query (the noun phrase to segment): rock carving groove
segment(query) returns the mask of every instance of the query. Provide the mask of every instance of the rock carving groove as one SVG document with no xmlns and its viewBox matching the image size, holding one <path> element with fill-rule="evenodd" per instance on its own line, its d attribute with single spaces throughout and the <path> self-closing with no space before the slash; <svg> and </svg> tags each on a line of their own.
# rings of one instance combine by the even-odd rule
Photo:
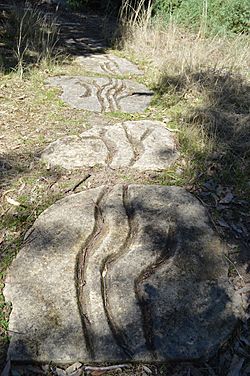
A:
<svg viewBox="0 0 250 376">
<path fill-rule="evenodd" d="M 100 203 L 104 196 L 106 192 L 102 191 L 95 204 L 94 211 L 94 215 L 95 223 L 94 228 L 92 233 L 85 243 L 83 250 L 80 251 L 77 258 L 76 273 L 76 283 L 78 299 L 79 309 L 82 321 L 83 331 L 85 338 L 86 347 L 89 354 L 90 358 L 94 358 L 93 335 L 91 328 L 91 323 L 88 317 L 87 312 L 84 295 L 84 287 L 86 283 L 85 277 L 86 271 L 86 264 L 88 263 L 89 255 L 97 239 L 101 234 L 103 226 L 103 222 L 102 213 L 100 207 Z"/>
<path fill-rule="evenodd" d="M 108 54 L 98 54 L 100 55 L 84 56 L 86 57 L 81 56 L 76 59 L 83 67 L 87 71 L 101 74 L 114 75 L 141 75 L 144 73 L 138 69 L 135 65 L 126 59 L 115 56 Z"/>
<path fill-rule="evenodd" d="M 123 80 L 105 77 L 62 76 L 60 77 L 53 77 L 48 80 L 48 85 L 56 87 L 61 87 L 63 92 L 62 93 L 61 98 L 72 107 L 85 110 L 97 112 L 112 112 L 121 111 L 131 113 L 144 111 L 150 103 L 153 93 L 147 89 L 144 85 L 138 83 L 130 80 Z"/>
<path fill-rule="evenodd" d="M 130 121 L 119 124 L 96 127 L 86 131 L 79 136 L 69 136 L 54 142 L 47 147 L 42 154 L 42 158 L 52 166 L 60 166 L 67 169 L 77 168 L 92 167 L 95 165 L 107 166 L 113 169 L 128 168 L 141 171 L 154 170 L 158 171 L 163 170 L 170 166 L 178 158 L 178 153 L 176 149 L 176 143 L 173 134 L 165 128 L 164 123 L 144 120 L 145 121 Z"/>
<path fill-rule="evenodd" d="M 9 349 L 9 355 L 13 361 L 70 362 L 79 361 L 160 361 L 172 359 L 190 359 L 210 356 L 231 333 L 240 314 L 240 307 L 235 293 L 227 278 L 227 266 L 223 257 L 223 245 L 208 224 L 205 210 L 197 200 L 182 188 L 174 187 L 131 185 L 125 186 L 117 185 L 111 188 L 104 186 L 64 198 L 48 209 L 38 218 L 28 235 L 26 243 L 12 264 L 4 290 L 5 298 L 13 303 L 9 329 L 13 332 Z"/>
</svg>

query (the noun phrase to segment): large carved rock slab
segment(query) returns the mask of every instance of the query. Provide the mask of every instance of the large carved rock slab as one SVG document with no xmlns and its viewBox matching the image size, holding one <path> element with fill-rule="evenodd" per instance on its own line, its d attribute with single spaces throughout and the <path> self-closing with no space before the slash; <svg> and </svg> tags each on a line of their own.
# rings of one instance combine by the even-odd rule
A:
<svg viewBox="0 0 250 376">
<path fill-rule="evenodd" d="M 138 67 L 126 59 L 109 54 L 94 54 L 96 55 L 85 56 L 81 56 L 76 59 L 83 67 L 86 70 L 92 72 L 101 74 L 116 75 L 122 75 L 126 74 L 135 75 L 141 75 L 144 73 L 137 68 Z"/>
<path fill-rule="evenodd" d="M 153 93 L 146 88 L 146 86 L 130 80 L 121 80 L 114 78 L 101 77 L 65 76 L 61 76 L 59 77 L 53 77 L 48 80 L 49 85 L 57 87 L 61 87 L 63 92 L 61 98 L 73 108 L 81 109 L 96 112 L 109 112 L 120 111 L 129 113 L 142 112 L 147 108 L 150 103 Z"/>
<path fill-rule="evenodd" d="M 8 274 L 4 294 L 7 301 L 11 301 L 13 306 L 9 327 L 11 335 L 9 355 L 13 361 L 36 361 L 69 363 L 79 360 L 84 362 L 143 361 L 164 361 L 170 359 L 195 359 L 212 355 L 230 335 L 236 323 L 238 312 L 233 289 L 227 278 L 228 267 L 223 256 L 223 246 L 209 225 L 205 210 L 197 200 L 183 189 L 178 187 L 144 186 L 137 185 L 126 186 L 117 185 L 112 188 L 104 186 L 64 198 L 48 209 L 39 217 L 26 237 L 24 246 L 15 259 Z"/>
<path fill-rule="evenodd" d="M 157 171 L 163 170 L 170 166 L 176 159 L 178 155 L 175 140 L 172 133 L 166 128 L 163 122 L 145 120 L 143 121 L 129 121 L 115 125 L 99 126 L 94 127 L 86 131 L 79 136 L 67 136 L 52 143 L 43 151 L 41 158 L 52 166 L 60 166 L 67 169 L 90 167 L 97 165 L 104 166 L 108 166 L 113 169 L 126 168 L 142 171 L 156 170 Z"/>
</svg>

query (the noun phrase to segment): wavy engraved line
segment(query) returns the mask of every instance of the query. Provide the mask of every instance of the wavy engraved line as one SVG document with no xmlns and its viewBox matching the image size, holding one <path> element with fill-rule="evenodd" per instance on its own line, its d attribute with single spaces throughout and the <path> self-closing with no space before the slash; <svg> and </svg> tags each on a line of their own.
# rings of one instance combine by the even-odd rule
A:
<svg viewBox="0 0 250 376">
<path fill-rule="evenodd" d="M 108 130 L 105 130 L 101 132 L 100 136 L 85 136 L 84 134 L 79 138 L 82 140 L 97 140 L 102 142 L 105 146 L 108 152 L 105 162 L 108 166 L 112 161 L 113 157 L 113 152 L 114 154 L 113 148 L 109 142 L 106 139 L 104 135 L 107 131 Z"/>
<path fill-rule="evenodd" d="M 97 90 L 97 97 L 99 102 L 101 106 L 101 111 L 104 112 L 108 110 L 113 111 L 115 111 L 116 110 L 114 105 L 112 101 L 111 94 L 112 90 L 115 90 L 117 86 L 117 82 L 112 80 L 113 79 L 109 79 L 106 85 L 99 86 L 95 80 L 93 83 Z M 107 104 L 105 103 L 106 101 L 107 103 Z M 106 93 L 105 91 L 106 89 Z"/>
<path fill-rule="evenodd" d="M 153 129 L 147 128 L 144 132 L 140 138 L 140 140 L 135 140 L 131 134 L 129 132 L 124 123 L 123 126 L 126 136 L 128 140 L 131 145 L 133 151 L 134 157 L 131 161 L 130 163 L 130 167 L 134 165 L 143 155 L 145 151 L 145 148 L 143 143 L 146 138 L 153 132 Z"/>
<path fill-rule="evenodd" d="M 111 305 L 109 299 L 107 281 L 108 270 L 112 264 L 128 251 L 132 242 L 135 228 L 132 223 L 131 213 L 131 209 L 128 198 L 128 187 L 124 185 L 123 190 L 123 196 L 122 198 L 124 207 L 128 221 L 129 229 L 127 236 L 123 245 L 122 245 L 117 253 L 114 253 L 106 258 L 103 262 L 102 266 L 100 270 L 101 276 L 101 287 L 104 309 L 110 329 L 118 345 L 129 358 L 132 358 L 134 354 L 131 349 L 131 346 L 129 346 L 129 339 L 122 329 L 116 324 L 115 319 L 112 314 L 110 307 Z"/>
<path fill-rule="evenodd" d="M 107 139 L 106 134 L 108 130 L 109 129 L 104 129 L 102 133 L 101 134 L 101 139 L 105 145 L 108 150 L 108 155 L 105 162 L 109 166 L 111 165 L 114 158 L 117 152 L 116 143 L 115 143 L 108 138 Z"/>
<path fill-rule="evenodd" d="M 115 70 L 116 67 L 114 63 L 112 67 L 112 63 L 114 62 L 110 61 L 106 61 L 108 62 L 102 62 L 104 63 L 100 64 L 101 68 L 102 69 L 104 73 L 113 74 L 117 74 L 120 73 Z"/>
<path fill-rule="evenodd" d="M 112 81 L 110 78 L 106 84 L 101 86 L 97 84 L 97 83 L 94 79 L 93 84 L 93 85 L 96 89 L 97 90 L 96 95 L 101 107 L 101 112 L 105 112 L 106 108 L 105 104 L 105 100 L 106 98 L 102 96 L 103 92 L 107 86 L 108 87 L 111 83 Z"/>
<path fill-rule="evenodd" d="M 76 82 L 81 85 L 80 86 L 84 88 L 85 89 L 85 93 L 80 95 L 79 97 L 82 98 L 86 98 L 91 96 L 92 94 L 91 86 L 87 84 L 80 81 Z"/>
<path fill-rule="evenodd" d="M 100 67 L 103 72 L 109 74 L 114 74 L 114 73 L 109 67 L 106 62 L 102 62 L 104 63 L 100 63 Z"/>
<path fill-rule="evenodd" d="M 153 263 L 146 267 L 135 280 L 134 287 L 135 294 L 137 298 L 141 312 L 143 321 L 143 330 L 147 348 L 155 359 L 157 358 L 156 347 L 154 341 L 153 317 L 152 312 L 151 304 L 149 300 L 145 297 L 141 291 L 141 285 L 149 278 L 153 275 L 162 264 L 166 263 L 167 259 L 174 254 L 177 246 L 176 239 L 176 230 L 174 226 L 170 226 L 167 237 L 165 247 L 164 254 L 162 253 L 158 259 Z"/>
<path fill-rule="evenodd" d="M 126 86 L 122 80 L 120 82 L 120 88 L 117 84 L 117 89 L 113 96 L 114 97 L 114 101 L 116 105 L 118 111 L 122 110 L 121 109 L 121 106 L 119 102 L 119 97 L 120 99 L 119 94 L 122 93 L 125 89 L 126 91 Z"/>
<path fill-rule="evenodd" d="M 115 104 L 113 100 L 113 96 L 115 96 L 111 93 L 116 90 L 118 83 L 117 85 L 117 80 L 115 80 L 111 79 L 112 84 L 113 85 L 109 87 L 106 93 L 105 93 L 108 104 L 107 110 L 114 111 L 116 110 Z"/>
<path fill-rule="evenodd" d="M 86 265 L 89 256 L 89 252 L 93 246 L 93 245 L 96 240 L 100 235 L 103 227 L 102 213 L 100 208 L 100 204 L 104 197 L 107 193 L 107 187 L 100 194 L 95 204 L 94 215 L 95 223 L 94 228 L 92 232 L 85 242 L 84 245 L 80 251 L 77 256 L 75 271 L 75 279 L 77 295 L 77 300 L 81 321 L 86 347 L 90 357 L 94 359 L 95 350 L 93 344 L 93 334 L 91 328 L 91 323 L 86 313 L 86 304 L 84 296 L 85 275 Z"/>
<path fill-rule="evenodd" d="M 139 151 L 137 143 L 135 143 L 133 138 L 129 133 L 125 125 L 123 123 L 122 126 L 124 130 L 126 137 L 128 141 L 131 146 L 131 148 L 133 152 L 134 157 L 131 160 L 129 166 L 131 166 L 139 159 L 140 155 L 140 151 Z"/>
<path fill-rule="evenodd" d="M 149 137 L 152 134 L 153 130 L 154 129 L 147 128 L 141 136 L 139 141 L 135 142 L 137 150 L 137 157 L 134 163 L 143 158 L 144 152 L 145 154 L 145 149 L 144 142 L 148 136 Z"/>
<path fill-rule="evenodd" d="M 106 58 L 110 63 L 114 65 L 117 70 L 116 72 L 113 73 L 119 74 L 123 73 L 121 72 L 119 64 L 114 59 L 107 55 Z"/>
<path fill-rule="evenodd" d="M 143 142 L 146 138 L 152 134 L 153 130 L 154 129 L 148 128 L 147 128 L 143 134 L 140 139 L 140 142 L 143 143 Z"/>
<path fill-rule="evenodd" d="M 123 83 L 115 79 L 112 80 L 113 86 L 108 89 L 107 94 L 106 94 L 109 105 L 110 110 L 113 111 L 118 111 L 121 109 L 119 104 L 117 100 L 117 97 L 119 93 L 122 89 L 123 87 Z M 114 93 L 111 92 L 114 91 Z M 119 85 L 120 83 L 120 87 Z"/>
</svg>

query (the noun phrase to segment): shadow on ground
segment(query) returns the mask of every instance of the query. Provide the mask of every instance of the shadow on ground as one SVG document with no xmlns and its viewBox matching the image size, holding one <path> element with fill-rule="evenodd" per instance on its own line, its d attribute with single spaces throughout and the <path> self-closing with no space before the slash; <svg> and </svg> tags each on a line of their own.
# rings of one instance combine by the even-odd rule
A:
<svg viewBox="0 0 250 376">
<path fill-rule="evenodd" d="M 207 70 L 196 72 L 186 72 L 182 75 L 173 77 L 163 76 L 159 85 L 156 90 L 161 96 L 170 91 L 175 91 L 177 94 L 184 95 L 195 85 L 201 96 L 205 97 L 205 105 L 196 107 L 185 117 L 184 122 L 188 125 L 193 125 L 202 126 L 208 137 L 215 141 L 215 147 L 214 154 L 208 157 L 213 158 L 218 163 L 216 172 L 216 165 L 214 173 L 216 179 L 234 185 L 241 182 L 246 189 L 250 176 L 250 114 L 249 110 L 250 106 L 250 85 L 239 76 L 218 71 Z"/>
<path fill-rule="evenodd" d="M 201 127 L 209 139 L 213 141 L 214 147 L 210 154 L 201 155 L 194 150 L 191 156 L 191 162 L 196 172 L 195 185 L 199 187 L 198 192 L 199 196 L 205 204 L 214 208 L 216 217 L 220 228 L 242 244 L 242 250 L 237 258 L 237 263 L 241 257 L 241 262 L 250 263 L 249 249 L 250 243 L 250 218 L 249 214 L 250 206 L 249 198 L 250 192 L 250 84 L 240 76 L 227 72 L 212 70 L 201 70 L 196 72 L 187 71 L 180 75 L 172 76 L 164 74 L 155 89 L 161 97 L 175 95 L 179 102 L 194 89 L 195 93 L 194 98 L 202 97 L 202 105 L 193 106 L 181 121 L 182 127 Z M 200 160 L 202 156 L 203 166 L 201 167 Z M 250 270 L 248 265 L 247 272 Z"/>
<path fill-rule="evenodd" d="M 52 60 L 56 60 L 64 57 L 88 55 L 103 53 L 110 45 L 116 32 L 117 26 L 115 19 L 111 19 L 106 17 L 89 13 L 79 13 L 68 11 L 67 9 L 61 8 L 57 11 L 49 6 L 29 5 L 23 1 L 19 2 L 8 1 L 4 4 L 0 4 L 0 34 L 1 38 L 0 53 L 0 65 L 3 72 L 9 72 L 14 69 L 25 69 L 35 67 L 42 59 Z"/>
</svg>

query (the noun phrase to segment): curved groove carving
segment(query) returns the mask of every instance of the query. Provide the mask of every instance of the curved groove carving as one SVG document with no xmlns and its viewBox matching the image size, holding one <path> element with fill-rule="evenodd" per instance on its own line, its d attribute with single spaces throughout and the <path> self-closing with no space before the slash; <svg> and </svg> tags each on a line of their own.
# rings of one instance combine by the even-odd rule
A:
<svg viewBox="0 0 250 376">
<path fill-rule="evenodd" d="M 133 237 L 132 232 L 132 228 L 129 203 L 128 198 L 128 188 L 123 186 L 123 193 L 122 200 L 125 211 L 127 217 L 129 228 L 124 244 L 122 244 L 118 252 L 113 253 L 104 260 L 100 271 L 101 275 L 101 281 L 103 301 L 105 311 L 107 319 L 114 337 L 118 344 L 123 350 L 126 355 L 130 358 L 132 358 L 134 354 L 130 345 L 130 341 L 123 330 L 116 323 L 115 317 L 112 315 L 112 311 L 110 308 L 110 304 L 108 292 L 108 283 L 107 278 L 109 270 L 112 264 L 124 254 L 129 247 L 132 241 Z"/>
<path fill-rule="evenodd" d="M 101 74 L 114 75 L 142 75 L 143 73 L 138 67 L 129 61 L 123 58 L 118 57 L 110 54 L 100 54 L 96 55 L 82 57 L 78 57 L 77 59 L 84 68 L 85 70 L 90 71 Z"/>
<path fill-rule="evenodd" d="M 51 86 L 60 86 L 63 91 L 61 98 L 70 105 L 75 108 L 84 109 L 89 111 L 100 112 L 122 111 L 131 113 L 144 111 L 150 103 L 153 93 L 147 89 L 144 85 L 138 83 L 130 80 L 122 80 L 114 78 L 104 77 L 97 78 L 95 77 L 80 77 L 51 77 L 48 81 Z M 105 70 L 113 69 L 105 63 Z M 134 98 L 135 94 L 137 95 L 137 99 Z"/>
<path fill-rule="evenodd" d="M 79 168 L 82 159 L 82 167 L 91 167 L 94 165 L 102 165 L 110 167 L 111 169 L 130 168 L 142 171 L 153 170 L 162 170 L 167 168 L 177 159 L 178 155 L 174 137 L 161 123 L 148 121 L 135 121 L 133 122 L 126 122 L 119 124 L 100 127 L 94 127 L 81 134 L 79 139 L 77 136 L 68 136 L 49 145 L 42 155 L 42 158 L 54 165 L 60 165 L 65 168 Z M 103 108 L 115 108 L 116 104 L 112 102 L 107 104 L 103 98 L 103 94 L 100 90 L 100 98 Z M 115 87 L 110 80 L 109 85 L 105 88 L 109 91 Z M 87 140 L 97 140 L 93 144 L 84 142 Z"/>
<path fill-rule="evenodd" d="M 101 201 L 105 198 L 103 197 L 107 194 L 107 190 L 103 190 L 97 200 L 95 204 L 94 215 L 95 219 L 95 223 L 94 228 L 92 233 L 86 241 L 83 248 L 77 256 L 76 269 L 76 284 L 78 303 L 79 310 L 81 318 L 84 336 L 85 338 L 86 348 L 91 358 L 94 358 L 95 350 L 93 344 L 93 333 L 91 327 L 91 323 L 90 319 L 86 313 L 86 304 L 85 300 L 84 287 L 86 283 L 85 276 L 85 272 L 86 266 L 88 262 L 89 255 L 97 239 L 101 234 L 103 226 L 103 222 L 102 213 L 100 207 Z"/>
<path fill-rule="evenodd" d="M 117 185 L 112 188 L 102 187 L 66 197 L 44 212 L 26 237 L 26 243 L 14 262 L 10 273 L 11 283 L 6 281 L 5 291 L 8 301 L 13 301 L 13 309 L 9 327 L 13 333 L 9 353 L 15 361 L 33 360 L 45 363 L 49 359 L 55 362 L 73 362 L 76 358 L 82 361 L 162 361 L 172 359 L 198 359 L 209 354 L 229 337 L 235 325 L 240 307 L 236 304 L 235 293 L 227 278 L 227 266 L 224 261 L 220 241 L 207 222 L 205 210 L 197 200 L 183 189 L 176 187 L 144 186 L 140 185 L 128 186 Z M 25 333 L 20 340 L 19 332 Z"/>
<path fill-rule="evenodd" d="M 142 284 L 150 277 L 157 272 L 157 270 L 162 264 L 167 263 L 169 258 L 175 254 L 177 243 L 177 239 L 176 228 L 170 225 L 168 232 L 164 249 L 161 254 L 155 262 L 144 268 L 140 274 L 135 280 L 134 285 L 135 293 L 137 300 L 138 300 L 142 315 L 142 322 L 144 334 L 145 339 L 147 348 L 151 353 L 154 359 L 157 359 L 157 355 L 155 341 L 155 335 L 153 327 L 153 319 L 154 321 L 152 310 L 151 303 L 149 299 L 144 292 L 142 288 Z"/>
</svg>

